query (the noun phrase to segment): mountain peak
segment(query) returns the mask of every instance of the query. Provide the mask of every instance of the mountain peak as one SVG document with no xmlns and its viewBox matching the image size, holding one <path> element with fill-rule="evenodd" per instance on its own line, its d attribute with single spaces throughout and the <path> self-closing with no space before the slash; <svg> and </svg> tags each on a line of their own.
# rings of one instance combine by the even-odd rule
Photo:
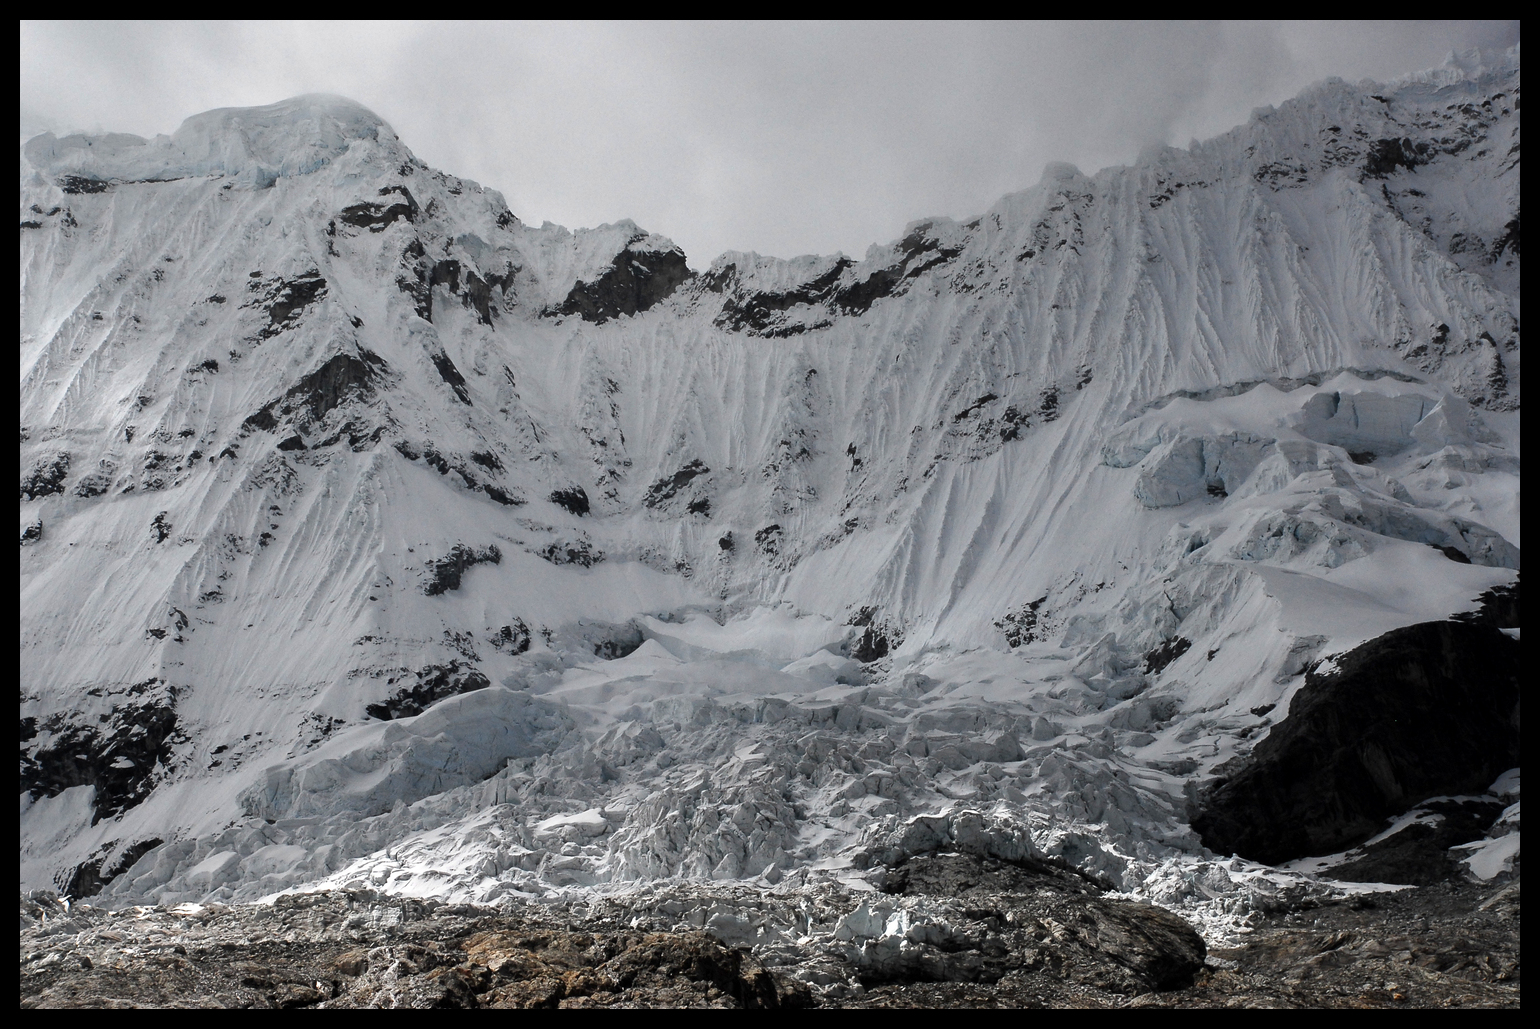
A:
<svg viewBox="0 0 1540 1029">
<path fill-rule="evenodd" d="M 224 175 L 264 188 L 279 178 L 308 174 L 332 162 L 360 142 L 382 141 L 398 147 L 394 133 L 380 117 L 355 101 L 331 94 L 306 94 L 265 106 L 215 109 L 187 118 L 172 136 L 158 136 L 151 140 L 122 132 L 100 135 L 73 134 L 60 138 L 48 132 L 25 143 L 22 154 L 35 171 L 51 179 L 64 175 L 99 181 L 165 181 L 185 177 Z"/>
</svg>

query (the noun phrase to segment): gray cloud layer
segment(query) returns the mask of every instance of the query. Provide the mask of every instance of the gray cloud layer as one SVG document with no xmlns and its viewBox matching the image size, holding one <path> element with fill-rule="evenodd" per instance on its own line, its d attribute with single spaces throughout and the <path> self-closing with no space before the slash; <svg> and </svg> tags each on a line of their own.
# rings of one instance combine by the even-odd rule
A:
<svg viewBox="0 0 1540 1029">
<path fill-rule="evenodd" d="M 638 24 L 22 23 L 19 100 L 23 135 L 44 129 L 169 133 L 189 114 L 216 107 L 258 105 L 306 92 L 340 92 L 376 110 L 431 165 L 500 189 L 521 218 L 578 227 L 629 217 L 680 242 L 696 267 L 728 248 L 782 255 L 840 250 L 859 255 L 918 216 L 977 214 L 1004 193 L 1032 185 L 1047 161 L 1071 161 L 1087 171 L 1134 160 L 1144 146 L 1214 136 L 1323 77 L 1387 78 L 1440 64 L 1451 49 L 1510 46 L 1520 38 L 1518 22 L 1424 22 L 1416 23 Z"/>
</svg>

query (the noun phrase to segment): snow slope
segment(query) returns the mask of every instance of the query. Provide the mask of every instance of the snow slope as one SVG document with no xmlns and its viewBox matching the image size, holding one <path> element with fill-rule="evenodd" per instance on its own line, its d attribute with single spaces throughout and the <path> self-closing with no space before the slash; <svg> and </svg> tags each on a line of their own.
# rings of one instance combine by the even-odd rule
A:
<svg viewBox="0 0 1540 1029">
<path fill-rule="evenodd" d="M 1312 661 L 1395 627 L 1464 610 L 1519 569 L 1518 50 L 1381 86 L 1330 81 L 1214 140 L 1088 176 L 1064 165 L 967 223 L 925 219 L 860 259 L 724 254 L 697 274 L 670 240 L 625 222 L 580 231 L 524 225 L 494 191 L 425 167 L 376 115 L 337 97 L 199 114 L 170 137 L 37 137 L 21 153 L 21 883 L 86 889 L 99 878 L 118 900 L 258 897 L 308 882 L 370 879 L 403 891 L 483 899 L 680 875 L 777 878 L 795 869 L 858 869 L 930 815 L 1018 850 L 1051 853 L 1169 902 L 1209 903 L 1255 872 L 1217 873 L 1185 822 L 1187 800 L 1210 767 L 1252 746 Z"/>
</svg>

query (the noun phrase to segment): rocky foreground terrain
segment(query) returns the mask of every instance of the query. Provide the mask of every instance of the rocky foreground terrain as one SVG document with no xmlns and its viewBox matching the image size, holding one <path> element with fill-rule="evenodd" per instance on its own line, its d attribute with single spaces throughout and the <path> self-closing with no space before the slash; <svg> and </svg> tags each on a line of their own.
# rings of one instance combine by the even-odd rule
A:
<svg viewBox="0 0 1540 1029">
<path fill-rule="evenodd" d="M 1519 880 L 1479 884 L 1454 876 L 1432 884 L 1389 893 L 1305 897 L 1250 915 L 1251 932 L 1210 948 L 1189 923 L 1162 908 L 1106 894 L 1096 881 L 1052 866 L 943 853 L 917 857 L 878 875 L 879 891 L 835 881 L 781 884 L 758 891 L 741 885 L 674 884 L 578 904 L 480 907 L 386 897 L 367 889 L 283 896 L 273 905 L 188 905 L 109 911 L 40 892 L 21 897 L 21 1007 L 58 1007 L 1230 1007 L 1520 1006 Z M 863 943 L 880 920 L 903 932 Z"/>
</svg>

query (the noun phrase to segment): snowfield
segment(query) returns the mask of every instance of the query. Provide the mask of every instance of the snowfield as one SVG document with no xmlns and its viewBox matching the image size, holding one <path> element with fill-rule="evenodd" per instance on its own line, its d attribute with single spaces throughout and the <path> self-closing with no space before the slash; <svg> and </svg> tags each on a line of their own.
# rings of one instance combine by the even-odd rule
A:
<svg viewBox="0 0 1540 1029">
<path fill-rule="evenodd" d="M 251 901 L 328 884 L 463 901 L 618 893 L 680 877 L 763 884 L 826 878 L 868 889 L 872 870 L 935 848 L 1063 862 L 1226 934 L 1281 891 L 1330 891 L 1330 864 L 1275 868 L 1207 849 L 1188 821 L 1206 781 L 1269 735 L 1312 670 L 1391 630 L 1479 609 L 1481 594 L 1517 583 L 1520 560 L 1519 56 L 1517 49 L 1389 84 L 1326 82 L 1216 139 L 1089 176 L 1063 165 L 971 221 L 923 220 L 860 259 L 726 254 L 695 272 L 672 241 L 627 222 L 576 231 L 523 224 L 496 192 L 424 166 L 376 115 L 336 97 L 196 115 L 171 137 L 37 137 L 21 147 L 21 889 L 51 886 L 109 904 Z M 1491 879 L 1518 857 L 1517 771 L 1492 788 L 1514 802 L 1501 834 L 1468 847 L 1473 874 Z M 884 900 L 838 930 L 879 943 L 925 918 Z"/>
</svg>

